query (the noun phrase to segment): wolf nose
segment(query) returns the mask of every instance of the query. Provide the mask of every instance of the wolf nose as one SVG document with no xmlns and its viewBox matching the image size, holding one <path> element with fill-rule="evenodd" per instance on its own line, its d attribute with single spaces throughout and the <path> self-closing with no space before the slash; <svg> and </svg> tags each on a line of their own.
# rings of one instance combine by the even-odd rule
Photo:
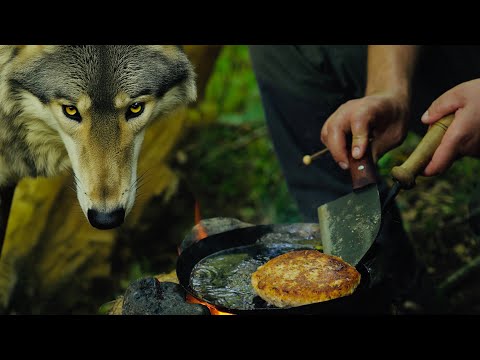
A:
<svg viewBox="0 0 480 360">
<path fill-rule="evenodd" d="M 96 228 L 104 230 L 114 228 L 120 226 L 124 222 L 125 214 L 125 209 L 120 208 L 109 212 L 104 212 L 98 211 L 94 209 L 88 209 L 87 213 L 88 219 L 91 225 Z"/>
</svg>

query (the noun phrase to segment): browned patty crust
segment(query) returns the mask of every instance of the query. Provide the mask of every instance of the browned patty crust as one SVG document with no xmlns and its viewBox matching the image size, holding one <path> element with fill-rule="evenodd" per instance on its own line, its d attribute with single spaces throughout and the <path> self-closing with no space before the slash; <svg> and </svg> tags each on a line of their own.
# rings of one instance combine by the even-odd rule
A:
<svg viewBox="0 0 480 360">
<path fill-rule="evenodd" d="M 361 275 L 355 268 L 338 257 L 325 254 L 316 250 L 299 250 L 283 254 L 270 260 L 256 270 L 252 275 L 252 285 L 257 294 L 267 302 L 278 307 L 291 307 L 326 301 L 352 294 L 360 281 Z"/>
</svg>

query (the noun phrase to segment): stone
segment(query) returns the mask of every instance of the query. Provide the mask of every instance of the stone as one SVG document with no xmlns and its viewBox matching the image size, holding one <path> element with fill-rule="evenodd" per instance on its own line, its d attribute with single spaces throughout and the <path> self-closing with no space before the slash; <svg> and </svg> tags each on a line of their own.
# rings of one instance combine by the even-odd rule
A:
<svg viewBox="0 0 480 360">
<path fill-rule="evenodd" d="M 186 294 L 185 290 L 178 284 L 171 282 L 161 282 L 153 277 L 148 277 L 139 279 L 131 283 L 124 294 L 122 312 L 123 315 L 211 315 L 208 307 L 198 304 L 193 304 L 189 303 L 185 300 Z"/>
</svg>

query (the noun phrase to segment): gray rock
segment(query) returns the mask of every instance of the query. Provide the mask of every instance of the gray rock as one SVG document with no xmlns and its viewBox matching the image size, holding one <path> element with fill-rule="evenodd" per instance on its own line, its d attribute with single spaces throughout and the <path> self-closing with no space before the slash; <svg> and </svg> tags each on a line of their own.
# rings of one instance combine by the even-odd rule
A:
<svg viewBox="0 0 480 360">
<path fill-rule="evenodd" d="M 205 306 L 198 304 L 191 304 L 185 301 L 186 294 L 185 290 L 178 284 L 171 282 L 159 282 L 154 276 L 137 280 L 131 283 L 127 289 L 124 295 L 122 313 L 124 315 L 210 315 L 209 309 Z"/>
</svg>

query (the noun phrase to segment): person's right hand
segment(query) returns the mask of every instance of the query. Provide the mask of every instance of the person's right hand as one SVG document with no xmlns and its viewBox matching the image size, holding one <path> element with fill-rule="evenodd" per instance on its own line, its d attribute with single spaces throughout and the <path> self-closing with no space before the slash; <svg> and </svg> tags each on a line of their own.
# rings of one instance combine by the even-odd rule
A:
<svg viewBox="0 0 480 360">
<path fill-rule="evenodd" d="M 455 160 L 464 156 L 472 156 L 480 158 L 480 91 L 480 79 L 474 79 L 458 85 L 447 91 L 435 100 L 427 110 L 421 119 L 423 123 L 431 125 L 445 116 L 454 113 L 455 118 L 443 137 L 439 146 L 435 151 L 431 160 L 427 165 L 423 173 L 424 176 L 433 176 L 444 172 L 452 165 Z"/>
<path fill-rule="evenodd" d="M 334 159 L 342 169 L 348 169 L 348 151 L 352 151 L 352 157 L 356 159 L 362 158 L 368 145 L 369 138 L 373 138 L 371 144 L 373 157 L 375 161 L 383 154 L 400 144 L 407 136 L 408 126 L 409 101 L 407 97 L 396 93 L 383 92 L 373 94 L 357 99 L 348 101 L 339 107 L 327 120 L 321 130 L 321 140 L 328 148 Z M 347 138 L 351 133 L 352 139 L 351 149 L 347 149 Z"/>
</svg>

